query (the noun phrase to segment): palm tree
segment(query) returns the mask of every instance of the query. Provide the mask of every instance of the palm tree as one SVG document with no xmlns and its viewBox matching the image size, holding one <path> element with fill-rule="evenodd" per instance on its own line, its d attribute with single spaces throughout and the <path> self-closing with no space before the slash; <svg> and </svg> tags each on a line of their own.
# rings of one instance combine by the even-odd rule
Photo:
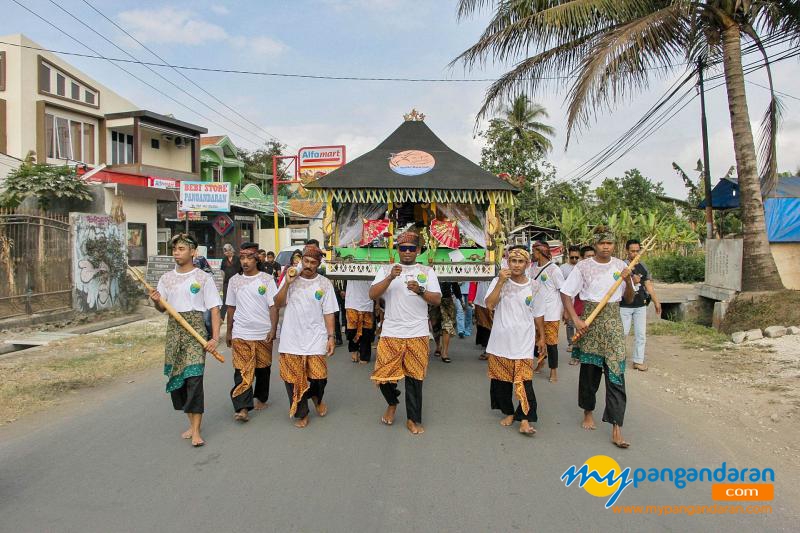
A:
<svg viewBox="0 0 800 533">
<path fill-rule="evenodd" d="M 524 93 L 514 98 L 510 106 L 504 107 L 501 114 L 503 118 L 493 119 L 512 132 L 513 136 L 521 140 L 528 139 L 544 153 L 550 152 L 552 148 L 552 143 L 549 138 L 555 135 L 555 128 L 540 121 L 541 117 L 548 119 L 549 115 L 545 107 L 537 103 L 532 103 Z"/>
<path fill-rule="evenodd" d="M 618 100 L 647 88 L 653 75 L 660 77 L 690 65 L 689 75 L 697 75 L 694 65 L 711 66 L 722 65 L 727 92 L 740 192 L 740 202 L 744 232 L 742 287 L 744 291 L 775 290 L 783 287 L 767 239 L 762 198 L 762 179 L 767 190 L 775 179 L 775 141 L 780 105 L 774 95 L 763 121 L 764 139 L 761 144 L 762 178 L 758 175 L 755 143 L 750 125 L 742 60 L 742 37 L 752 40 L 754 49 L 763 55 L 771 87 L 772 81 L 766 47 L 777 42 L 789 48 L 800 45 L 800 6 L 797 0 L 459 0 L 458 17 L 466 17 L 488 6 L 496 8 L 494 15 L 478 42 L 454 59 L 472 67 L 489 59 L 515 62 L 515 67 L 490 86 L 478 117 L 483 116 L 510 95 L 525 91 L 532 94 L 549 80 L 573 76 L 566 91 L 568 105 L 567 143 L 573 130 L 585 127 L 599 109 L 612 109 Z"/>
</svg>

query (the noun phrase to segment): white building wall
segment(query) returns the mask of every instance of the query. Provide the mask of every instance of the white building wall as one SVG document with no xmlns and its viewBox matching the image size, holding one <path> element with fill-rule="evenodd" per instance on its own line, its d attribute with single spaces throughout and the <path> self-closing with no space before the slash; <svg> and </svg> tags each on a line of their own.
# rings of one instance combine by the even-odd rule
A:
<svg viewBox="0 0 800 533">
<path fill-rule="evenodd" d="M 154 199 L 148 199 L 129 196 L 122 196 L 123 210 L 126 216 L 126 221 L 130 223 L 141 223 L 146 224 L 147 252 L 148 256 L 157 254 L 157 201 Z M 105 214 L 111 214 L 115 195 L 115 189 L 112 183 L 105 187 Z"/>
</svg>

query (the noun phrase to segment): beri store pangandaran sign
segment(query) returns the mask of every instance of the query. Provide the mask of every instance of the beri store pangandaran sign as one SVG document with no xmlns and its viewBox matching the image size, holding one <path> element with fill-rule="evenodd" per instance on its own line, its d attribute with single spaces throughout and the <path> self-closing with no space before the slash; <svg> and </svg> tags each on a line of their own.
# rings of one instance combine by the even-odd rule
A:
<svg viewBox="0 0 800 533">
<path fill-rule="evenodd" d="M 229 182 L 211 182 L 189 181 L 181 181 L 178 211 L 205 211 L 230 212 L 230 194 L 231 188 Z"/>
</svg>

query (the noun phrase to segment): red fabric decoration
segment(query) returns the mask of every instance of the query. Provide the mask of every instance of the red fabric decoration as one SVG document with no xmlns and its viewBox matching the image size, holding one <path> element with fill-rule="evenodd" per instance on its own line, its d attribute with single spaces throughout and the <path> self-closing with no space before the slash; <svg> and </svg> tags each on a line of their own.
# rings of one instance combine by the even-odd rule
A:
<svg viewBox="0 0 800 533">
<path fill-rule="evenodd" d="M 378 219 L 374 220 L 364 219 L 361 239 L 358 246 L 366 246 L 368 245 L 377 238 L 381 237 L 387 230 L 390 222 L 389 219 Z"/>
<path fill-rule="evenodd" d="M 447 248 L 456 249 L 460 247 L 460 237 L 456 222 L 451 220 L 434 220 L 431 222 L 430 229 L 431 235 L 438 241 L 440 245 Z"/>
</svg>

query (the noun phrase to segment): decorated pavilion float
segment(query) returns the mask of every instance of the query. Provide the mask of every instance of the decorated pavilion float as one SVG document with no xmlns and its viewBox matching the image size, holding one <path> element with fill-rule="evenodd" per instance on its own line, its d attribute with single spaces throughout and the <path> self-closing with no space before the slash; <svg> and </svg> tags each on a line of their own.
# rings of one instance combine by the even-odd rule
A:
<svg viewBox="0 0 800 533">
<path fill-rule="evenodd" d="M 371 279 L 381 266 L 399 261 L 394 245 L 395 237 L 412 228 L 421 235 L 424 249 L 416 260 L 434 268 L 439 278 L 448 281 L 481 280 L 494 278 L 506 239 L 498 214 L 500 209 L 512 207 L 517 189 L 449 148 L 424 124 L 424 115 L 412 111 L 401 125 L 376 148 L 306 186 L 325 204 L 324 229 L 328 256 L 327 275 L 335 279 Z"/>
</svg>

